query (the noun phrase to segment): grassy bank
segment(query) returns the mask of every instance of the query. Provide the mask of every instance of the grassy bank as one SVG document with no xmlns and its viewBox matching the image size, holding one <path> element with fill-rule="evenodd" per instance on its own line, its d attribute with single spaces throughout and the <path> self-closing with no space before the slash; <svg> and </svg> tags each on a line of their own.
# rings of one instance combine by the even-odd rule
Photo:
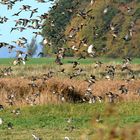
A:
<svg viewBox="0 0 140 140">
<path fill-rule="evenodd" d="M 125 131 L 129 130 L 130 132 L 135 130 L 139 126 L 140 122 L 140 104 L 137 102 L 128 102 L 126 103 L 122 103 L 114 105 L 104 104 L 91 104 L 93 105 L 87 104 L 65 104 L 53 105 L 41 106 L 25 107 L 21 108 L 21 114 L 17 116 L 11 113 L 13 108 L 9 108 L 4 110 L 0 112 L 0 117 L 4 119 L 4 124 L 0 126 L 0 139 L 3 140 L 12 140 L 10 139 L 17 140 L 31 140 L 32 138 L 31 134 L 33 133 L 39 136 L 45 140 L 63 140 L 66 135 L 72 140 L 81 140 L 81 139 L 85 140 L 86 137 L 93 140 L 93 138 L 97 140 L 97 138 L 101 130 L 104 137 L 104 139 L 108 139 L 112 135 L 111 132 L 113 128 L 115 133 L 119 136 L 117 140 L 121 139 L 121 133 L 126 133 Z M 7 127 L 7 123 L 12 121 L 13 125 L 13 129 L 8 131 Z M 97 123 L 95 120 L 99 113 L 101 116 L 102 123 Z M 140 136 L 138 131 L 135 137 L 133 136 L 134 140 Z M 70 117 L 72 120 L 69 124 L 67 121 Z M 130 140 L 128 136 L 122 140 Z M 75 128 L 71 130 L 71 126 Z"/>
</svg>

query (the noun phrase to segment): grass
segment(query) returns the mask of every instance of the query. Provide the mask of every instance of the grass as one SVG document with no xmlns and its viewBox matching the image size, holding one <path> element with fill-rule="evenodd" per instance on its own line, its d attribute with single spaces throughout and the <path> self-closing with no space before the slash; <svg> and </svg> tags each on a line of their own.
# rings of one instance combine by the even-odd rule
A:
<svg viewBox="0 0 140 140">
<path fill-rule="evenodd" d="M 14 66 L 12 64 L 13 59 L 2 59 L 1 57 L 0 62 L 0 69 L 4 69 L 6 67 L 12 66 L 12 70 L 13 69 L 11 77 L 18 77 L 22 76 L 29 77 L 33 75 L 35 76 L 39 76 L 43 74 L 48 72 L 50 70 L 54 71 L 56 76 L 60 78 L 61 77 L 69 77 L 68 75 L 73 72 L 72 63 L 70 62 L 74 61 L 78 61 L 77 60 L 76 58 L 66 58 L 62 60 L 64 63 L 65 64 L 61 66 L 56 64 L 55 62 L 55 58 L 33 58 L 28 60 L 30 61 L 27 61 L 26 65 Z M 102 75 L 105 74 L 105 70 L 107 65 L 112 65 L 116 66 L 116 73 L 115 78 L 120 79 L 124 78 L 127 74 L 126 72 L 122 72 L 121 69 L 122 59 L 105 58 L 101 57 L 103 58 L 90 58 L 79 60 L 78 60 L 80 63 L 80 65 L 76 66 L 82 68 L 86 74 L 91 73 L 98 77 L 102 78 Z M 140 62 L 140 58 L 134 58 L 131 63 L 129 67 L 135 72 L 136 77 L 140 78 L 140 70 L 139 66 Z M 100 61 L 103 63 L 102 67 L 98 70 L 93 67 L 95 67 L 95 63 L 98 59 Z M 64 74 L 58 73 L 63 67 L 66 71 L 66 73 Z M 81 79 L 81 77 L 85 79 L 84 73 L 83 76 L 77 77 Z"/>
<path fill-rule="evenodd" d="M 115 59 L 111 58 L 107 58 L 101 57 L 103 58 L 90 58 L 79 60 L 77 61 L 80 62 L 82 64 L 92 64 L 96 62 L 96 60 L 99 60 L 103 62 L 104 63 L 111 63 L 120 64 L 122 63 L 122 59 L 117 58 Z M 27 60 L 27 65 L 43 65 L 50 64 L 54 64 L 55 58 L 30 58 L 28 62 Z M 12 58 L 0 58 L 0 65 L 12 65 L 12 63 L 14 59 Z M 78 60 L 75 58 L 64 58 L 66 59 L 62 60 L 64 64 L 70 63 L 70 62 Z M 132 64 L 140 64 L 140 58 L 134 58 L 132 62 Z"/>
<path fill-rule="evenodd" d="M 2 118 L 4 122 L 0 127 L 0 140 L 32 140 L 32 133 L 40 137 L 44 140 L 63 140 L 66 135 L 72 140 L 98 140 L 99 138 L 103 140 L 139 140 L 140 134 L 139 130 L 140 126 L 140 107 L 139 100 L 134 100 L 139 97 L 136 95 L 130 94 L 124 98 L 128 101 L 123 101 L 119 103 L 109 105 L 107 102 L 92 104 L 81 104 L 59 103 L 51 104 L 47 98 L 46 93 L 51 90 L 52 85 L 58 83 L 58 89 L 63 88 L 68 85 L 73 85 L 78 90 L 86 88 L 85 81 L 82 81 L 86 78 L 84 75 L 76 78 L 72 80 L 68 79 L 68 75 L 72 70 L 72 64 L 69 65 L 70 61 L 76 60 L 76 58 L 67 58 L 63 60 L 66 65 L 62 66 L 62 67 L 66 68 L 66 74 L 56 73 L 53 78 L 46 83 L 47 86 L 42 88 L 41 94 L 42 94 L 41 98 L 42 100 L 41 105 L 32 106 L 22 106 L 21 104 L 17 104 L 13 107 L 6 107 L 6 109 L 0 112 L 0 118 Z M 39 76 L 51 69 L 58 71 L 61 67 L 54 65 L 53 66 L 55 58 L 33 58 L 28 61 L 27 65 L 19 67 L 19 66 L 12 67 L 13 69 L 13 75 L 1 78 L 1 94 L 0 103 L 6 106 L 6 96 L 12 88 L 16 91 L 16 95 L 20 94 L 25 96 L 30 95 L 31 97 L 31 91 L 28 85 L 29 79 L 27 78 L 33 75 Z M 91 59 L 93 58 L 89 58 L 87 59 L 78 61 L 83 65 L 79 65 L 88 72 L 96 75 L 98 80 L 94 87 L 95 92 L 93 93 L 99 95 L 104 91 L 110 90 L 114 93 L 118 92 L 118 86 L 124 82 L 122 81 L 105 81 L 100 77 L 100 73 L 104 71 L 106 65 L 113 64 L 118 64 L 122 63 L 122 59 L 100 58 Z M 131 62 L 135 65 L 130 65 L 134 71 L 138 73 L 138 79 L 129 85 L 130 92 L 136 92 L 134 91 L 139 85 L 139 69 L 140 59 L 136 58 Z M 13 59 L 0 59 L 1 68 L 3 68 L 10 65 Z M 95 70 L 93 63 L 97 60 L 101 61 L 106 64 L 99 70 Z M 21 108 L 21 114 L 18 116 L 10 112 L 17 106 Z M 103 119 L 103 123 L 97 123 L 95 120 L 99 113 Z M 7 130 L 7 123 L 12 121 L 13 125 L 13 130 Z M 123 76 L 119 74 L 121 70 L 117 69 L 116 74 L 116 78 L 120 77 L 125 79 L 125 72 Z M 67 121 L 68 118 L 72 118 L 72 122 L 68 125 Z M 74 126 L 75 130 L 70 131 L 71 126 Z M 19 77 L 21 76 L 25 76 L 24 80 Z M 37 84 L 41 84 L 41 82 L 37 80 Z M 21 85 L 17 86 L 18 82 Z M 15 99 L 18 101 L 19 98 Z"/>
<path fill-rule="evenodd" d="M 97 104 L 93 105 L 87 104 L 69 104 L 49 105 L 41 106 L 25 107 L 21 108 L 21 114 L 18 116 L 13 115 L 15 114 L 10 113 L 13 108 L 9 108 L 4 110 L 0 112 L 0 117 L 4 119 L 4 123 L 0 128 L 0 139 L 2 140 L 6 139 L 7 140 L 12 140 L 10 139 L 17 140 L 28 140 L 32 139 L 32 138 L 31 134 L 34 133 L 44 139 L 53 140 L 57 140 L 62 139 L 66 136 L 70 137 L 70 139 L 75 140 L 80 140 L 82 135 L 87 135 L 87 137 L 91 137 L 88 135 L 94 131 L 92 135 L 93 138 L 96 133 L 101 126 L 104 131 L 109 131 L 112 127 L 116 126 L 118 129 L 123 129 L 129 127 L 130 129 L 137 124 L 140 123 L 140 105 L 137 101 L 136 103 L 132 102 L 126 102 L 128 103 L 123 103 L 115 105 L 114 106 L 114 107 L 107 104 Z M 97 124 L 94 122 L 97 115 L 97 114 L 101 114 L 101 118 L 103 119 L 103 124 Z M 8 122 L 12 122 L 14 126 L 13 130 L 8 130 L 6 125 Z M 74 126 L 75 128 L 76 129 L 71 132 L 67 131 L 66 128 L 69 128 L 70 125 Z M 71 124 L 66 123 L 68 118 L 72 118 L 72 120 Z M 105 129 L 108 128 L 108 130 Z"/>
</svg>

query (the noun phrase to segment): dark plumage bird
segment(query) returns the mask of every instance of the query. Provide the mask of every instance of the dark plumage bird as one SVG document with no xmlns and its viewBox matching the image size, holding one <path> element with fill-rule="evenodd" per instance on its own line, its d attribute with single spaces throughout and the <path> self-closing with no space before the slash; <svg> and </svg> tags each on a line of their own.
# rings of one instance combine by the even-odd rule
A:
<svg viewBox="0 0 140 140">
<path fill-rule="evenodd" d="M 121 85 L 119 89 L 121 92 L 121 94 L 127 94 L 128 93 L 128 89 L 124 86 L 126 85 Z"/>
<path fill-rule="evenodd" d="M 71 67 L 76 68 L 80 63 L 76 61 L 72 61 L 74 62 L 70 62 L 74 65 Z"/>
<path fill-rule="evenodd" d="M 36 0 L 37 2 L 42 3 L 46 3 L 46 1 L 44 0 Z"/>
<path fill-rule="evenodd" d="M 113 80 L 115 75 L 115 70 L 116 70 L 114 66 L 112 65 L 108 65 L 110 66 L 106 66 L 106 72 L 107 72 L 105 76 L 106 79 L 109 80 Z"/>
<path fill-rule="evenodd" d="M 9 45 L 8 49 L 10 54 L 14 48 L 17 48 L 15 46 L 11 45 Z"/>
<path fill-rule="evenodd" d="M 4 106 L 0 104 L 0 111 L 4 110 Z"/>
<path fill-rule="evenodd" d="M 89 85 L 87 86 L 90 87 L 95 83 L 96 79 L 97 78 L 93 75 L 90 75 L 89 79 L 85 80 L 88 82 Z"/>
<path fill-rule="evenodd" d="M 15 22 L 15 27 L 22 24 L 22 21 L 18 19 L 19 20 L 14 20 Z"/>
<path fill-rule="evenodd" d="M 11 34 L 14 30 L 18 30 L 18 28 L 14 27 L 12 27 L 10 32 Z"/>
<path fill-rule="evenodd" d="M 31 12 L 30 18 L 32 18 L 33 14 L 37 13 L 38 12 L 38 8 L 34 8 L 36 9 L 30 10 Z"/>
<path fill-rule="evenodd" d="M 30 21 L 29 19 L 22 18 L 18 19 L 21 21 L 23 26 L 26 27 L 27 25 Z"/>
<path fill-rule="evenodd" d="M 89 11 L 81 10 L 79 10 L 77 14 L 79 16 L 83 18 L 83 19 L 87 19 L 85 18 L 89 17 L 89 13 L 93 10 L 91 9 L 87 10 Z"/>
<path fill-rule="evenodd" d="M 5 42 L 0 42 L 0 48 L 8 46 L 9 44 Z"/>
<path fill-rule="evenodd" d="M 43 14 L 37 17 L 39 17 L 41 21 L 41 22 L 45 19 L 49 18 L 49 14 L 47 13 L 45 13 Z"/>
<path fill-rule="evenodd" d="M 21 113 L 21 112 L 20 108 L 18 108 L 13 110 L 10 112 L 16 115 L 20 115 Z"/>
<path fill-rule="evenodd" d="M 61 59 L 57 54 L 55 61 L 55 63 L 59 65 L 63 65 L 62 61 L 61 63 Z"/>
<path fill-rule="evenodd" d="M 64 73 L 65 73 L 65 69 L 64 68 L 60 70 L 57 72 Z"/>
<path fill-rule="evenodd" d="M 11 16 L 19 16 L 19 14 L 23 11 L 20 11 L 16 13 Z"/>
<path fill-rule="evenodd" d="M 4 75 L 2 76 L 6 76 L 11 75 L 12 71 L 13 71 L 11 67 L 7 67 L 9 68 L 3 68 L 5 69 L 1 70 L 1 73 Z"/>
<path fill-rule="evenodd" d="M 42 35 L 42 33 L 41 32 L 33 32 L 35 35 L 35 39 L 38 35 Z"/>
<path fill-rule="evenodd" d="M 103 98 L 102 96 L 97 96 L 97 98 L 100 104 L 101 102 L 102 104 Z"/>
<path fill-rule="evenodd" d="M 81 68 L 77 68 L 73 70 L 76 70 L 71 74 L 70 75 L 70 79 L 71 79 L 80 75 L 83 71 L 83 69 Z"/>
<path fill-rule="evenodd" d="M 8 129 L 13 129 L 13 125 L 10 121 L 7 125 Z"/>
<path fill-rule="evenodd" d="M 107 95 L 109 99 L 109 103 L 115 103 L 115 99 L 118 98 L 118 94 L 113 94 L 112 92 L 109 92 L 105 94 Z"/>
<path fill-rule="evenodd" d="M 94 69 L 100 68 L 103 63 L 100 61 L 96 61 L 94 68 L 96 68 Z"/>
<path fill-rule="evenodd" d="M 23 6 L 19 9 L 22 11 L 29 11 L 31 7 L 30 5 L 21 5 Z"/>
<path fill-rule="evenodd" d="M 26 44 L 27 43 L 27 39 L 24 37 L 20 37 L 19 40 L 20 40 L 22 44 Z"/>
<path fill-rule="evenodd" d="M 35 89 L 34 88 L 38 87 L 36 83 L 35 82 L 37 79 L 37 77 L 33 76 L 31 78 L 31 82 L 28 84 L 31 88 Z"/>
<path fill-rule="evenodd" d="M 8 18 L 4 16 L 5 17 L 0 17 L 0 23 L 2 24 L 8 21 Z"/>
<path fill-rule="evenodd" d="M 39 52 L 37 56 L 40 57 L 38 56 L 43 57 L 44 57 L 44 53 L 43 52 Z"/>
</svg>

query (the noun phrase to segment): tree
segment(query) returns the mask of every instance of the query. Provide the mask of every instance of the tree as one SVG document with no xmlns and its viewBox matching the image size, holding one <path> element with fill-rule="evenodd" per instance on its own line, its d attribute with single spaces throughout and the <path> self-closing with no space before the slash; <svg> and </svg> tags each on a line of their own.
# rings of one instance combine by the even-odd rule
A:
<svg viewBox="0 0 140 140">
<path fill-rule="evenodd" d="M 65 29 L 66 25 L 67 26 L 76 10 L 79 5 L 79 2 L 76 0 L 58 0 L 60 1 L 56 1 L 55 7 L 54 5 L 49 12 L 49 16 L 48 17 L 45 21 L 46 26 L 43 29 L 42 33 L 44 37 L 48 39 L 49 42 L 52 42 L 52 51 L 53 53 L 56 52 L 58 47 L 63 47 L 61 46 L 65 45 L 66 39 L 67 41 L 65 34 L 64 35 Z M 44 52 L 46 52 L 45 50 L 44 48 Z"/>
<path fill-rule="evenodd" d="M 30 57 L 32 57 L 36 54 L 37 50 L 37 47 L 36 38 L 33 37 L 30 43 L 31 44 L 27 44 L 27 53 L 28 53 Z"/>
<path fill-rule="evenodd" d="M 98 0 L 91 6 L 90 4 L 91 0 L 54 0 L 56 4 L 52 6 L 45 20 L 45 25 L 42 31 L 43 38 L 47 38 L 48 42 L 51 42 L 51 47 L 48 49 L 47 44 L 43 51 L 46 55 L 48 52 L 53 53 L 57 52 L 58 48 L 62 47 L 67 49 L 66 56 L 73 56 L 73 54 L 70 50 L 71 46 L 80 46 L 78 50 L 75 54 L 77 55 L 87 49 L 86 45 L 94 44 L 96 51 L 97 56 L 120 57 L 130 56 L 133 57 L 140 57 L 140 39 L 139 41 L 140 32 L 136 32 L 139 30 L 140 8 L 140 0 L 102 0 Z M 73 37 L 69 37 L 71 29 L 74 30 Z M 128 9 L 126 9 L 126 5 L 129 5 Z"/>
</svg>

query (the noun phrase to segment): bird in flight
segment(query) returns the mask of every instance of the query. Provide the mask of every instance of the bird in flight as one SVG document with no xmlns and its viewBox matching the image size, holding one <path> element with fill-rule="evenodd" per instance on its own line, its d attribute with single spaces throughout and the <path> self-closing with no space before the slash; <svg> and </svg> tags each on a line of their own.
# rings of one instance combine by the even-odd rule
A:
<svg viewBox="0 0 140 140">
<path fill-rule="evenodd" d="M 38 12 L 38 8 L 34 8 L 36 9 L 30 10 L 31 12 L 30 18 L 32 18 L 33 14 Z"/>
<path fill-rule="evenodd" d="M 44 0 L 36 0 L 37 2 L 42 3 L 46 3 L 46 1 Z"/>
</svg>

